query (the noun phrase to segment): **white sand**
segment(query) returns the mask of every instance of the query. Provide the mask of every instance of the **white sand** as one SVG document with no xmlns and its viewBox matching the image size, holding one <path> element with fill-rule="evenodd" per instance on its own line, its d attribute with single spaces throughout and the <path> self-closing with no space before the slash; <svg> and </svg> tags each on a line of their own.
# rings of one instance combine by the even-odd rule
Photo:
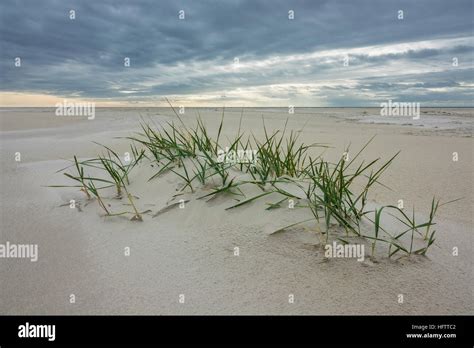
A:
<svg viewBox="0 0 474 348">
<path fill-rule="evenodd" d="M 388 159 L 400 149 L 401 153 L 382 179 L 393 191 L 378 187 L 372 194 L 372 204 L 395 204 L 403 198 L 407 211 L 414 205 L 420 217 L 426 217 L 433 194 L 445 201 L 464 196 L 463 200 L 441 208 L 437 220 L 437 241 L 426 257 L 414 256 L 397 261 L 390 260 L 380 253 L 378 263 L 358 262 L 353 259 L 332 259 L 323 263 L 323 252 L 316 245 L 320 239 L 310 224 L 269 236 L 273 230 L 309 217 L 309 212 L 304 209 L 280 209 L 265 211 L 265 203 L 277 200 L 265 197 L 250 205 L 228 211 L 223 210 L 233 204 L 232 198 L 220 197 L 208 202 L 194 199 L 208 191 L 186 196 L 190 200 L 185 209 L 173 209 L 155 218 L 145 214 L 143 222 L 133 222 L 124 217 L 104 218 L 96 202 L 82 207 L 82 211 L 59 206 L 73 199 L 84 203 L 83 194 L 74 188 L 57 189 L 44 186 L 69 182 L 58 170 L 66 166 L 74 154 L 83 159 L 97 155 L 100 148 L 91 141 L 98 141 L 122 152 L 128 150 L 128 141 L 113 137 L 129 135 L 138 128 L 140 115 L 158 123 L 174 118 L 168 109 L 96 109 L 96 120 L 58 118 L 48 109 L 0 111 L 1 137 L 1 228 L 0 243 L 38 243 L 40 259 L 35 263 L 22 259 L 0 259 L 0 314 L 469 314 L 473 313 L 472 274 L 473 160 L 472 109 L 425 110 L 418 123 L 403 120 L 386 122 L 376 115 L 377 109 L 300 109 L 289 119 L 289 128 L 299 129 L 307 122 L 300 138 L 306 143 L 319 142 L 335 146 L 325 152 L 325 157 L 335 159 L 349 143 L 355 151 L 375 134 L 375 140 L 365 151 L 363 157 Z M 169 173 L 147 183 L 154 170 L 145 163 L 132 172 L 130 191 L 141 198 L 136 201 L 141 210 L 150 209 L 155 212 L 166 205 L 180 183 L 176 175 Z M 265 115 L 267 128 L 281 129 L 288 115 L 280 109 L 252 109 L 244 112 L 243 129 L 261 135 L 261 114 Z M 226 110 L 224 135 L 231 137 L 236 133 L 241 110 Z M 221 110 L 199 110 L 206 123 L 216 132 Z M 188 121 L 195 119 L 194 110 L 187 110 L 184 119 Z M 21 152 L 21 164 L 14 161 L 14 152 Z M 452 152 L 459 152 L 459 162 L 452 162 Z M 76 304 L 69 304 L 70 293 L 76 295 Z M 124 256 L 124 247 L 131 247 L 131 256 Z M 459 247 L 459 256 L 452 256 L 452 247 Z M 288 294 L 295 294 L 295 303 L 288 303 Z M 185 304 L 178 303 L 179 294 L 185 294 Z M 240 256 L 233 256 L 234 247 L 240 247 Z M 404 304 L 398 303 L 398 294 L 404 294 Z"/>
</svg>

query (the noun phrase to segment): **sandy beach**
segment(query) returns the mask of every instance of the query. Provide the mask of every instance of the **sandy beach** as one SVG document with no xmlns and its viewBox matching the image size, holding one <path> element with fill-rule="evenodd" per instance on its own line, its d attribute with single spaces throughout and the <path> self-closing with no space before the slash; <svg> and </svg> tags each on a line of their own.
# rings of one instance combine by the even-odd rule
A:
<svg viewBox="0 0 474 348">
<path fill-rule="evenodd" d="M 205 187 L 183 194 L 187 201 L 183 209 L 172 209 L 157 216 L 151 216 L 168 204 L 183 182 L 170 172 L 148 182 L 156 170 L 147 163 L 141 164 L 131 172 L 129 188 L 141 210 L 150 210 L 139 223 L 124 216 L 104 217 L 97 202 L 88 203 L 79 188 L 51 188 L 70 182 L 59 170 L 69 165 L 74 155 L 83 160 L 96 156 L 102 151 L 95 141 L 108 146 L 121 154 L 129 150 L 130 141 L 123 138 L 139 132 L 140 121 L 153 122 L 158 129 L 167 121 L 178 121 L 170 108 L 98 108 L 95 119 L 55 116 L 53 108 L 2 108 L 0 114 L 1 136 L 1 243 L 38 244 L 38 261 L 4 258 L 0 264 L 0 314 L 304 314 L 374 314 L 381 315 L 404 314 L 473 314 L 472 245 L 473 227 L 473 108 L 422 109 L 419 121 L 404 117 L 381 117 L 378 108 L 296 108 L 292 115 L 284 108 L 247 108 L 243 110 L 242 130 L 257 137 L 263 136 L 262 115 L 268 130 L 282 129 L 288 119 L 287 129 L 300 130 L 300 140 L 305 143 L 324 143 L 331 147 L 314 149 L 315 153 L 332 160 L 339 158 L 346 148 L 360 149 L 372 136 L 376 136 L 360 158 L 389 160 L 397 151 L 401 152 L 381 179 L 388 188 L 377 186 L 369 197 L 372 206 L 396 204 L 401 198 L 408 213 L 414 208 L 420 219 L 427 217 L 433 195 L 443 202 L 463 198 L 440 208 L 436 218 L 436 241 L 425 256 L 414 255 L 396 260 L 380 252 L 373 261 L 367 255 L 363 263 L 352 259 L 326 259 L 318 244 L 320 240 L 313 224 L 298 226 L 278 234 L 270 234 L 275 230 L 312 216 L 307 209 L 264 209 L 274 200 L 267 196 L 239 208 L 224 210 L 237 202 L 231 197 L 218 197 L 209 201 L 196 199 L 207 192 Z M 181 116 L 186 124 L 194 124 L 198 111 L 211 133 L 217 134 L 222 108 L 189 109 Z M 221 137 L 230 139 L 236 134 L 242 112 L 241 108 L 227 108 Z M 78 202 L 79 208 L 69 208 L 71 198 Z M 16 152 L 21 153 L 21 161 L 15 161 Z M 459 159 L 453 162 L 454 151 Z"/>
</svg>

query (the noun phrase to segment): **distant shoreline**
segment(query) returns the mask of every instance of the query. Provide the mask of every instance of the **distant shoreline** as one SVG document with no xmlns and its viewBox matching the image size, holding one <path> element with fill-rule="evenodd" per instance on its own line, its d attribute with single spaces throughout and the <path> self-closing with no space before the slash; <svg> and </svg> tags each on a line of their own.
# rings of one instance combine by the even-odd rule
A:
<svg viewBox="0 0 474 348">
<path fill-rule="evenodd" d="M 221 106 L 185 106 L 186 108 L 199 109 L 212 109 L 225 107 L 226 110 L 231 109 L 287 109 L 289 106 L 265 106 L 259 107 L 247 106 L 239 107 L 231 106 L 233 107 Z M 380 109 L 380 106 L 330 106 L 326 107 L 312 106 L 294 106 L 295 109 Z M 97 106 L 96 109 L 172 109 L 168 106 L 100 106 L 102 107 Z M 472 106 L 421 106 L 420 109 L 474 109 L 474 105 Z M 0 109 L 55 109 L 54 106 L 47 107 L 43 106 L 0 106 Z"/>
</svg>

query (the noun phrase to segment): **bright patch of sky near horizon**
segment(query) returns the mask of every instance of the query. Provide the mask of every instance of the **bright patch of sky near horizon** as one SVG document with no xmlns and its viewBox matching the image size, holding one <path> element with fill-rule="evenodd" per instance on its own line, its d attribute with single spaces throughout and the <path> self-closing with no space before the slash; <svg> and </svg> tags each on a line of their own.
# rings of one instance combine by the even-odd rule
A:
<svg viewBox="0 0 474 348">
<path fill-rule="evenodd" d="M 180 105 L 201 106 L 377 106 L 388 99 L 409 102 L 420 102 L 422 106 L 473 106 L 474 67 L 473 2 L 469 0 L 374 1 L 370 0 L 298 1 L 235 0 L 231 1 L 100 1 L 7 1 L 0 2 L 0 106 L 52 106 L 63 99 L 96 102 L 98 106 L 165 106 L 164 96 Z M 15 57 L 21 57 L 21 67 L 15 67 Z M 124 57 L 130 57 L 130 67 L 124 67 Z M 76 19 L 69 19 L 71 9 L 75 11 Z M 178 19 L 180 9 L 184 11 L 185 19 Z M 287 18 L 290 10 L 294 11 L 294 19 Z M 399 19 L 399 10 L 403 10 L 403 19 Z M 348 66 L 343 65 L 347 56 Z"/>
</svg>

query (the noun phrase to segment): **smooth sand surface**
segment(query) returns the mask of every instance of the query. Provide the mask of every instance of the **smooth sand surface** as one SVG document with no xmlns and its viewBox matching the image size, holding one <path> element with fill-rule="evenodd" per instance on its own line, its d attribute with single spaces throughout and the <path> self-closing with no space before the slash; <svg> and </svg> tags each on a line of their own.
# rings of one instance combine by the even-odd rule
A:
<svg viewBox="0 0 474 348">
<path fill-rule="evenodd" d="M 473 109 L 422 109 L 421 119 L 416 122 L 406 119 L 381 119 L 376 109 L 296 109 L 294 116 L 281 109 L 244 109 L 242 129 L 262 136 L 262 113 L 268 129 L 281 129 L 289 116 L 288 128 L 301 130 L 301 140 L 306 143 L 325 143 L 333 147 L 323 152 L 325 158 L 336 159 L 349 144 L 355 151 L 375 134 L 375 138 L 362 157 L 368 160 L 380 157 L 386 161 L 400 149 L 400 154 L 381 180 L 393 190 L 377 187 L 371 196 L 371 205 L 394 204 L 401 198 L 407 210 L 411 211 L 413 204 L 420 217 L 426 217 L 433 195 L 445 201 L 463 197 L 460 201 L 441 207 L 437 217 L 437 239 L 426 257 L 414 256 L 396 261 L 381 253 L 375 262 L 350 259 L 324 259 L 314 224 L 304 225 L 279 234 L 269 235 L 276 229 L 311 216 L 306 209 L 280 209 L 265 211 L 266 203 L 276 200 L 265 197 L 247 206 L 226 211 L 234 202 L 231 197 L 219 197 L 208 202 L 194 199 L 210 191 L 202 189 L 185 197 L 190 200 L 184 209 L 173 209 L 154 218 L 145 214 L 143 222 L 133 222 L 124 217 L 104 218 L 96 202 L 87 205 L 83 193 L 74 188 L 49 188 L 45 186 L 70 182 L 58 170 L 68 165 L 73 154 L 83 159 L 96 156 L 101 150 L 94 140 L 122 152 L 127 151 L 129 142 L 116 137 L 127 136 L 138 130 L 140 118 L 160 124 L 175 119 L 170 109 L 98 109 L 94 120 L 61 118 L 54 115 L 54 109 L 12 109 L 0 111 L 1 139 L 1 228 L 0 243 L 38 244 L 39 258 L 37 262 L 21 259 L 0 259 L 0 314 L 399 314 L 473 314 L 472 248 L 473 228 L 473 151 L 472 128 L 474 122 Z M 137 204 L 141 210 L 149 209 L 155 212 L 166 206 L 182 183 L 177 176 L 169 173 L 147 183 L 155 168 L 144 162 L 132 172 L 130 190 L 137 197 Z M 231 138 L 237 133 L 241 109 L 227 109 L 223 135 Z M 220 120 L 221 109 L 200 109 L 200 114 L 215 135 Z M 183 119 L 190 124 L 194 122 L 196 110 L 187 109 Z M 63 206 L 74 198 L 81 206 L 80 210 Z M 14 162 L 15 152 L 21 152 L 21 162 Z M 185 304 L 178 303 L 179 294 L 185 294 Z M 76 296 L 76 304 L 69 303 L 71 293 Z M 453 162 L 453 152 L 457 152 L 460 160 Z M 459 248 L 459 256 L 453 256 L 453 247 Z M 295 303 L 288 302 L 289 294 L 294 294 Z M 126 247 L 131 249 L 130 257 L 123 254 Z M 234 247 L 239 247 L 240 255 L 234 256 Z M 404 302 L 398 303 L 398 294 L 403 294 Z"/>
</svg>

